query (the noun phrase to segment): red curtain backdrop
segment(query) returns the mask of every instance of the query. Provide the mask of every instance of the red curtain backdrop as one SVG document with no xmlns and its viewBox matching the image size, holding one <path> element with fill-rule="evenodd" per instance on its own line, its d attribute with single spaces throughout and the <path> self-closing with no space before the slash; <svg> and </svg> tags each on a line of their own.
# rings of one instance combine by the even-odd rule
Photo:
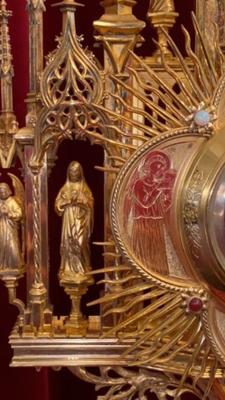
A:
<svg viewBox="0 0 225 400">
<path fill-rule="evenodd" d="M 8 337 L 16 318 L 16 310 L 8 304 L 7 293 L 1 282 L 0 290 L 0 397 L 9 400 L 58 400 L 69 399 L 73 396 L 96 400 L 96 393 L 93 386 L 80 381 L 65 369 L 58 372 L 43 368 L 39 373 L 35 369 L 23 368 L 13 369 L 9 367 L 12 354 L 8 344 Z M 78 143 L 64 142 L 59 149 L 58 160 L 49 180 L 49 197 L 50 209 L 49 216 L 51 223 L 50 238 L 51 284 L 51 301 L 54 305 L 55 314 L 65 314 L 69 312 L 69 302 L 63 291 L 58 285 L 57 274 L 59 263 L 59 251 L 54 250 L 60 246 L 60 220 L 56 218 L 53 208 L 54 200 L 57 192 L 65 180 L 67 166 L 71 160 L 76 159 L 83 164 L 88 183 L 96 198 L 94 240 L 103 240 L 103 201 L 102 197 L 103 179 L 102 174 L 94 170 L 94 166 L 102 164 L 103 157 L 102 150 L 96 146 L 91 147 L 88 143 Z M 28 24 L 26 10 L 26 0 L 7 0 L 8 9 L 13 10 L 13 16 L 10 21 L 10 31 L 15 73 L 14 84 L 14 107 L 20 126 L 23 126 L 26 109 L 24 101 L 28 88 Z M 86 7 L 77 11 L 77 32 L 85 35 L 85 44 L 92 49 L 94 44 L 92 22 L 100 17 L 102 13 L 102 9 L 100 5 L 100 0 L 82 0 Z M 54 37 L 61 32 L 61 16 L 59 11 L 50 7 L 56 1 L 46 0 L 47 13 L 45 15 L 45 36 L 44 45 L 46 54 L 55 47 Z M 177 9 L 181 14 L 180 20 L 173 32 L 178 42 L 182 47 L 182 35 L 179 26 L 180 21 L 190 28 L 190 12 L 194 7 L 194 0 L 184 2 L 176 0 Z M 145 19 L 149 0 L 138 0 L 137 5 L 134 10 L 138 18 Z M 144 36 L 148 39 L 140 50 L 141 54 L 149 55 L 153 47 L 149 42 L 152 32 L 148 26 L 144 31 Z M 94 248 L 93 253 L 93 265 L 99 268 L 102 264 L 101 251 Z M 88 295 L 88 299 L 93 299 L 97 296 L 95 290 L 91 288 Z M 20 288 L 21 296 L 25 296 L 25 285 L 23 281 Z M 96 53 L 101 59 L 101 50 L 97 48 Z M 188 396 L 190 400 L 194 396 Z M 97 312 L 93 309 L 92 314 Z"/>
</svg>

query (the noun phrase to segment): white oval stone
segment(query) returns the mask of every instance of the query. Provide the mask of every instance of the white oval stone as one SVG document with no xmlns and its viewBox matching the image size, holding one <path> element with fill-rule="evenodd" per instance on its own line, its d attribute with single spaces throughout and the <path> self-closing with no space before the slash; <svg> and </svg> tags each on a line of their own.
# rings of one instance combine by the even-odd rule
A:
<svg viewBox="0 0 225 400">
<path fill-rule="evenodd" d="M 208 125 L 211 119 L 210 113 L 204 110 L 199 110 L 201 111 L 197 111 L 194 116 L 194 121 L 196 125 L 200 126 L 204 126 Z"/>
</svg>

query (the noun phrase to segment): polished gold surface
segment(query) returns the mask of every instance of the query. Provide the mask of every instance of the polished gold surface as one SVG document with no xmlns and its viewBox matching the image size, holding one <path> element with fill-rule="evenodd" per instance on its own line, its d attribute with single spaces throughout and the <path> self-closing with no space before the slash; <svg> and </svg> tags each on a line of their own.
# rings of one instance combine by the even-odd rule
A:
<svg viewBox="0 0 225 400">
<path fill-rule="evenodd" d="M 109 368 L 99 367 L 99 375 L 95 375 L 90 371 L 86 370 L 83 368 L 70 368 L 71 372 L 78 377 L 90 383 L 98 383 L 97 388 L 104 388 L 105 395 L 101 396 L 101 400 L 115 400 L 119 398 L 125 399 L 134 397 L 137 398 L 147 398 L 147 396 L 154 394 L 158 400 L 169 398 L 167 396 L 181 400 L 184 394 L 188 393 L 194 394 L 197 398 L 202 399 L 204 395 L 204 389 L 202 389 L 200 385 L 196 387 L 189 383 L 184 384 L 182 390 L 178 396 L 177 393 L 178 382 L 175 375 L 171 374 L 165 375 L 158 371 L 154 371 L 147 369 L 130 369 L 122 367 L 113 367 Z"/>
<path fill-rule="evenodd" d="M 59 272 L 59 277 L 60 281 L 76 281 L 76 279 L 81 280 L 90 270 L 90 257 L 89 242 L 93 227 L 93 210 L 94 202 L 92 194 L 85 180 L 82 167 L 76 160 L 70 163 L 67 172 L 67 178 L 66 182 L 59 192 L 55 201 L 55 209 L 59 216 L 62 216 L 63 220 L 61 239 L 61 264 Z"/>
<path fill-rule="evenodd" d="M 66 323 L 67 327 L 71 333 L 85 335 L 86 331 L 86 323 L 82 316 L 80 309 L 80 301 L 83 294 L 85 294 L 88 286 L 93 283 L 91 276 L 86 274 L 91 271 L 90 260 L 90 251 L 89 246 L 90 238 L 93 228 L 93 214 L 94 200 L 91 192 L 85 180 L 82 167 L 76 160 L 70 163 L 67 172 L 67 178 L 66 182 L 59 192 L 55 201 L 55 209 L 58 215 L 63 217 L 61 240 L 61 261 L 59 273 L 59 279 L 60 283 L 65 289 L 66 293 L 70 296 L 72 303 L 72 310 L 69 319 Z"/>
<path fill-rule="evenodd" d="M 18 130 L 12 107 L 12 62 L 7 23 L 10 14 L 6 9 L 6 2 L 1 0 L 0 27 L 2 40 L 1 77 L 3 136 L 11 134 L 8 123 L 14 121 L 10 146 L 0 146 L 1 167 L 10 166 L 14 155 L 23 161 L 24 186 L 16 176 L 9 174 L 14 190 L 3 179 L 0 185 L 0 274 L 9 292 L 9 301 L 19 309 L 19 315 L 9 340 L 14 352 L 11 366 L 54 367 L 68 367 L 74 375 L 105 389 L 102 400 L 125 399 L 144 399 L 153 392 L 158 400 L 164 400 L 169 396 L 177 400 L 185 393 L 195 394 L 199 399 L 215 399 L 213 392 L 220 393 L 225 364 L 224 261 L 225 253 L 223 243 L 225 212 L 224 166 L 225 162 L 224 118 L 225 88 L 222 28 L 212 44 L 208 43 L 202 7 L 197 3 L 197 17 L 192 17 L 197 46 L 196 53 L 191 46 L 190 34 L 183 28 L 186 57 L 182 54 L 169 33 L 178 15 L 172 0 L 150 0 L 147 17 L 158 34 L 157 50 L 150 58 L 136 56 L 136 46 L 142 43 L 141 32 L 146 23 L 136 18 L 133 11 L 136 2 L 132 0 L 105 0 L 101 3 L 104 9 L 102 17 L 93 24 L 98 34 L 95 38 L 104 48 L 104 64 L 103 68 L 89 50 L 82 47 L 82 39 L 76 34 L 76 16 L 81 5 L 72 0 L 64 0 L 56 5 L 62 13 L 62 31 L 55 50 L 49 54 L 45 66 L 43 60 L 43 14 L 46 6 L 44 0 L 28 0 L 30 63 L 30 85 L 27 100 L 26 126 Z M 55 200 L 55 210 L 62 222 L 60 247 L 57 251 L 60 257 L 59 282 L 72 302 L 69 315 L 55 316 L 49 300 L 49 273 L 48 212 L 48 198 L 49 176 L 57 160 L 57 152 L 63 139 L 87 140 L 104 148 L 104 165 L 95 167 L 104 173 L 104 237 L 93 245 L 103 247 L 104 266 L 92 266 L 90 262 L 90 248 L 93 223 L 94 198 L 86 182 L 81 164 L 73 160 L 67 168 L 67 176 Z M 82 315 L 80 304 L 90 285 L 103 285 L 102 295 L 87 306 L 99 305 L 101 312 L 97 315 Z M 17 297 L 17 285 L 26 268 L 28 300 L 25 304 Z M 210 4 L 215 10 L 218 2 L 211 0 Z M 88 369 L 97 366 L 100 373 Z M 213 23 L 208 7 L 208 19 Z"/>
</svg>

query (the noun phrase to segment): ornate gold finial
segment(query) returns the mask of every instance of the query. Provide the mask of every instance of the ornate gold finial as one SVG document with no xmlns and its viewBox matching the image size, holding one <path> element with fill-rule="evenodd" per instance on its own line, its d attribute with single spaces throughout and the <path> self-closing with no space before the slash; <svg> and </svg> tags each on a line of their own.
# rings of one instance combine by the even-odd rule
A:
<svg viewBox="0 0 225 400">
<path fill-rule="evenodd" d="M 168 44 L 166 36 L 161 28 L 164 28 L 168 32 L 174 26 L 178 13 L 175 12 L 174 0 L 150 0 L 149 9 L 148 14 L 147 14 L 153 26 L 157 29 L 158 35 L 158 41 L 159 45 L 165 56 L 172 57 L 170 50 L 168 48 Z M 155 56 L 158 57 L 160 56 L 160 51 L 159 49 L 155 52 Z"/>
<path fill-rule="evenodd" d="M 36 122 L 38 110 L 39 109 L 37 99 L 37 95 L 40 89 L 39 84 L 39 77 L 43 70 L 43 13 L 45 10 L 45 0 L 27 0 L 27 5 L 29 20 L 29 62 L 30 64 L 29 69 L 30 73 L 29 80 L 29 92 L 26 100 L 27 104 L 28 112 L 26 118 L 26 125 L 32 131 L 34 126 Z M 23 136 L 24 132 L 23 131 L 19 133 Z"/>
<path fill-rule="evenodd" d="M 3 168 L 9 168 L 13 159 L 15 148 L 15 143 L 14 136 L 17 131 L 18 125 L 13 110 L 13 101 L 12 84 L 13 70 L 11 49 L 8 24 L 8 20 L 12 13 L 6 9 L 6 0 L 1 0 L 0 5 L 0 70 L 1 92 L 1 100 L 2 108 L 0 116 L 0 161 Z"/>
</svg>

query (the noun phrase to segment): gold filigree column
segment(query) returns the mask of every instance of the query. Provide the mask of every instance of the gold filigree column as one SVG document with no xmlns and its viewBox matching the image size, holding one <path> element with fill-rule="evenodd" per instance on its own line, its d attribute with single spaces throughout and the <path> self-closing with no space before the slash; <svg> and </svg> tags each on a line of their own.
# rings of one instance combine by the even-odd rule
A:
<svg viewBox="0 0 225 400">
<path fill-rule="evenodd" d="M 48 174 L 47 157 L 43 163 L 43 168 L 35 169 L 30 168 L 30 162 L 33 152 L 34 136 L 34 132 L 41 104 L 39 101 L 40 83 L 40 76 L 43 70 L 43 14 L 45 10 L 45 0 L 27 0 L 27 9 L 29 21 L 29 92 L 26 99 L 27 107 L 26 126 L 20 129 L 16 137 L 19 148 L 23 154 L 25 167 L 25 196 L 27 214 L 26 223 L 27 263 L 27 290 L 29 294 L 29 305 L 25 313 L 25 322 L 24 333 L 31 336 L 35 330 L 43 332 L 50 329 L 52 312 L 48 303 L 48 274 L 49 268 L 48 245 L 48 220 L 47 216 L 48 200 L 47 186 Z M 38 205 L 36 210 L 34 205 Z M 41 206 L 42 212 L 39 211 Z"/>
<path fill-rule="evenodd" d="M 12 162 L 15 151 L 15 144 L 14 135 L 17 133 L 18 125 L 13 109 L 13 101 L 12 84 L 13 70 L 11 49 L 8 24 L 8 20 L 12 13 L 6 9 L 6 4 L 5 0 L 1 0 L 0 5 L 0 41 L 1 45 L 0 56 L 0 70 L 1 92 L 1 102 L 0 125 L 0 163 L 3 168 L 9 168 Z"/>
<path fill-rule="evenodd" d="M 42 166 L 30 166 L 27 170 L 27 188 L 29 184 L 27 195 L 28 204 L 27 207 L 27 217 L 29 221 L 27 236 L 27 256 L 29 267 L 27 282 L 28 282 L 27 288 L 29 291 L 29 304 L 25 314 L 25 323 L 24 332 L 28 335 L 35 333 L 48 334 L 51 328 L 52 318 L 52 310 L 48 300 L 48 277 L 49 269 L 48 246 L 48 236 L 46 236 L 48 226 L 47 221 L 48 210 L 47 193 L 47 157 L 45 157 Z"/>
</svg>

